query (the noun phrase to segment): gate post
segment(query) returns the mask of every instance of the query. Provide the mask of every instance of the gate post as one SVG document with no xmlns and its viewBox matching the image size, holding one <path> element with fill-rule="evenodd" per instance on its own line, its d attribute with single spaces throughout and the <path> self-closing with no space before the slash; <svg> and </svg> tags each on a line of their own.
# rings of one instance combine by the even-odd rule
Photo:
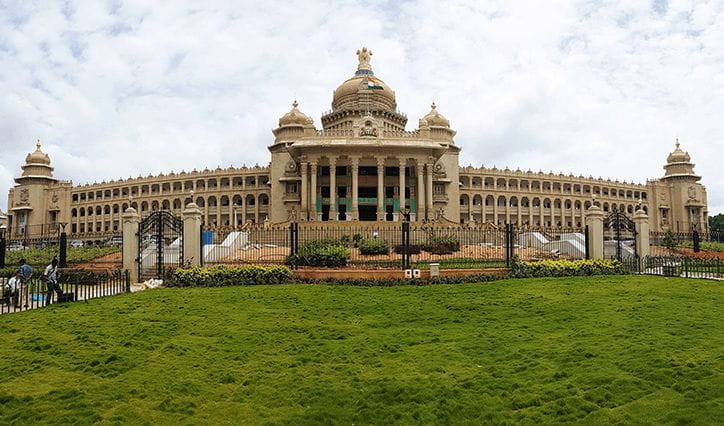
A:
<svg viewBox="0 0 724 426">
<path fill-rule="evenodd" d="M 636 252 L 639 257 L 642 258 L 649 256 L 650 252 L 649 220 L 647 214 L 643 209 L 639 208 L 635 213 L 633 219 L 635 224 L 636 238 L 635 242 L 636 246 Z"/>
<path fill-rule="evenodd" d="M 128 207 L 122 215 L 122 226 L 123 240 L 122 249 L 123 269 L 129 272 L 131 282 L 135 283 L 139 283 L 139 273 L 138 262 L 140 261 L 138 251 L 139 245 L 138 240 L 138 236 L 140 217 L 133 207 Z"/>
<path fill-rule="evenodd" d="M 588 226 L 589 232 L 589 237 L 587 243 L 589 245 L 588 252 L 591 259 L 604 259 L 603 220 L 604 215 L 602 209 L 595 204 L 592 204 L 586 212 L 585 222 Z"/>
<path fill-rule="evenodd" d="M 183 251 L 185 259 L 182 259 L 182 266 L 198 266 L 202 263 L 201 242 L 201 232 L 202 212 L 198 206 L 192 201 L 185 209 L 182 213 L 183 225 Z"/>
</svg>

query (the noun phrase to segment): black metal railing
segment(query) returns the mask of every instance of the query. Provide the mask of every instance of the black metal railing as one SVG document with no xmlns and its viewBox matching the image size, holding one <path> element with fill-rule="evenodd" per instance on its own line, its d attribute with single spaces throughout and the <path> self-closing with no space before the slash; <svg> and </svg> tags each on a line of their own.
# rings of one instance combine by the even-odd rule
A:
<svg viewBox="0 0 724 426">
<path fill-rule="evenodd" d="M 332 265 L 353 268 L 427 269 L 434 263 L 444 269 L 506 267 L 514 257 L 526 260 L 557 259 L 586 259 L 587 236 L 583 228 L 545 228 L 517 227 L 509 223 L 506 227 L 454 225 L 446 226 L 401 222 L 381 225 L 294 223 L 281 227 L 227 227 L 215 228 L 205 227 L 202 232 L 202 258 L 204 265 L 223 264 L 286 264 L 295 267 L 330 266 Z M 320 250 L 327 246 L 340 248 L 346 257 L 342 264 L 332 259 L 325 265 L 310 259 L 309 253 L 311 249 Z"/>
<path fill-rule="evenodd" d="M 622 264 L 625 271 L 629 273 L 651 275 L 667 276 L 672 277 L 696 278 L 720 279 L 724 278 L 724 261 L 720 258 L 694 258 L 686 256 L 648 256 L 623 259 Z"/>
<path fill-rule="evenodd" d="M 17 281 L 15 277 L 7 278 L 0 278 L 0 314 L 23 311 L 45 307 L 51 304 L 83 301 L 130 292 L 130 276 L 128 272 L 117 270 L 110 273 L 89 273 L 85 271 L 74 271 L 59 271 L 59 281 L 56 288 L 51 288 L 44 277 L 33 278 L 24 282 Z M 42 270 L 36 272 L 42 275 Z"/>
</svg>

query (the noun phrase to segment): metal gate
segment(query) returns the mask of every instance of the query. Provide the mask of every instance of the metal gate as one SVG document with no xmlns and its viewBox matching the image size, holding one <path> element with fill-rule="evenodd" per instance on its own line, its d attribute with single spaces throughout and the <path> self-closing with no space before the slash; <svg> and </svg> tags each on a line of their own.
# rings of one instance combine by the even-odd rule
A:
<svg viewBox="0 0 724 426">
<path fill-rule="evenodd" d="M 634 221 L 623 212 L 614 207 L 612 212 L 603 220 L 604 238 L 604 257 L 614 257 L 620 261 L 629 257 L 637 257 L 636 246 L 636 229 Z"/>
<path fill-rule="evenodd" d="M 138 250 L 139 256 L 138 263 L 140 280 L 163 277 L 164 268 L 174 268 L 183 265 L 183 221 L 167 210 L 153 212 L 139 223 L 138 238 Z"/>
</svg>

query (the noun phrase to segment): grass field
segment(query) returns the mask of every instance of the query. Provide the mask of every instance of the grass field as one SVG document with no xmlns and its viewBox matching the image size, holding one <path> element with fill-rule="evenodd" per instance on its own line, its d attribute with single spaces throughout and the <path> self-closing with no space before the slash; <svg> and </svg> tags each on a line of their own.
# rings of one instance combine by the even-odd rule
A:
<svg viewBox="0 0 724 426">
<path fill-rule="evenodd" d="M 482 284 L 379 288 L 308 285 L 156 290 L 0 316 L 0 423 L 74 422 L 223 423 L 251 422 L 375 424 L 409 423 L 582 421 L 588 423 L 715 423 L 724 417 L 724 289 L 719 282 L 639 276 L 578 277 L 574 278 L 509 280 Z"/>
</svg>

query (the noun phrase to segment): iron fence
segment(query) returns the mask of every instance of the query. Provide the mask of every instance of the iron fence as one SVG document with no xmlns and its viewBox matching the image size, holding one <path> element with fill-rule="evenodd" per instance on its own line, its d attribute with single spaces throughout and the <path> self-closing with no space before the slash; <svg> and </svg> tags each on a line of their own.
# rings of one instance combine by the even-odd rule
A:
<svg viewBox="0 0 724 426">
<path fill-rule="evenodd" d="M 204 227 L 201 233 L 203 265 L 222 264 L 234 265 L 247 264 L 288 264 L 295 267 L 322 266 L 306 256 L 312 247 L 332 246 L 341 248 L 347 257 L 343 265 L 334 264 L 333 258 L 323 266 L 341 266 L 360 269 L 399 268 L 425 269 L 436 263 L 443 269 L 505 267 L 515 255 L 522 260 L 561 259 L 582 259 L 587 257 L 587 236 L 584 228 L 536 228 L 526 227 L 460 226 L 420 225 L 413 223 L 402 223 L 369 225 L 364 224 L 344 225 L 293 223 L 284 227 Z"/>
<path fill-rule="evenodd" d="M 652 256 L 669 256 L 677 254 L 685 255 L 692 253 L 698 253 L 702 251 L 721 251 L 720 244 L 724 243 L 724 236 L 720 230 L 713 230 L 702 232 L 695 230 L 690 232 L 674 232 L 670 231 L 660 232 L 650 232 L 649 240 L 650 248 L 650 252 Z"/>
<path fill-rule="evenodd" d="M 51 304 L 82 301 L 130 292 L 130 274 L 126 271 L 117 270 L 111 273 L 101 274 L 84 273 L 76 271 L 59 271 L 58 292 L 50 288 L 46 279 L 42 277 L 33 278 L 21 284 L 13 278 L 0 278 L 0 314 L 30 310 L 45 307 Z M 63 276 L 67 273 L 71 276 Z"/>
<path fill-rule="evenodd" d="M 648 256 L 644 257 L 624 259 L 622 263 L 625 272 L 649 275 L 655 275 L 673 277 L 696 278 L 720 279 L 724 278 L 724 261 L 720 258 L 694 258 L 686 256 Z"/>
</svg>

